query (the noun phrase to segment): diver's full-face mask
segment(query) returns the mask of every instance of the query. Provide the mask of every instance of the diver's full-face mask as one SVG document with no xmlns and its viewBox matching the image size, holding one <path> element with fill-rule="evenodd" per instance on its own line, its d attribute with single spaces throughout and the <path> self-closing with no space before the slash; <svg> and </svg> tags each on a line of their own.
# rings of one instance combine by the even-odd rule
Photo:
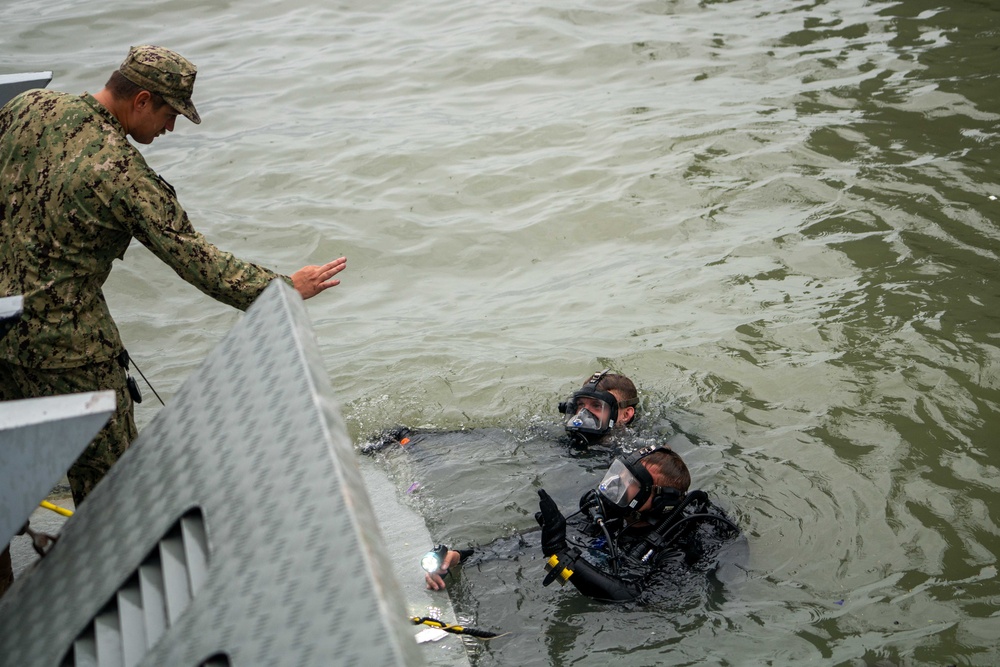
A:
<svg viewBox="0 0 1000 667">
<path fill-rule="evenodd" d="M 627 513 L 639 511 L 651 497 L 655 498 L 651 508 L 659 513 L 679 500 L 685 495 L 676 489 L 669 487 L 660 487 L 655 485 L 651 474 L 640 461 L 659 448 L 648 448 L 633 453 L 627 457 L 618 457 L 612 463 L 597 489 L 604 507 L 616 514 L 623 515 Z"/>
<path fill-rule="evenodd" d="M 647 469 L 637 459 L 633 462 L 627 459 L 615 458 L 598 487 L 598 491 L 605 503 L 622 511 L 637 510 L 644 504 L 652 492 L 653 480 Z"/>
<path fill-rule="evenodd" d="M 596 442 L 613 428 L 618 418 L 618 399 L 609 392 L 598 390 L 596 386 L 608 371 L 603 371 L 595 374 L 584 387 L 577 391 L 566 401 L 559 404 L 559 411 L 567 416 L 563 426 L 573 439 L 583 441 L 588 444 Z"/>
<path fill-rule="evenodd" d="M 579 435 L 590 441 L 595 441 L 606 434 L 613 428 L 618 416 L 618 410 L 617 399 L 608 392 L 584 389 L 574 393 L 568 401 L 560 404 L 560 409 L 567 417 L 564 425 L 566 430 L 572 435 Z"/>
</svg>

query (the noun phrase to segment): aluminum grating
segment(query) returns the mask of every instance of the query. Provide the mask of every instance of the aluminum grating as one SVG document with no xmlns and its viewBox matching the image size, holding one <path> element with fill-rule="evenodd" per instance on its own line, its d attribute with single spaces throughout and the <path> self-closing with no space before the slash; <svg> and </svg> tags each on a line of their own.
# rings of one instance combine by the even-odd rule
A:
<svg viewBox="0 0 1000 667">
<path fill-rule="evenodd" d="M 91 665 L 134 667 L 157 642 L 169 626 L 180 617 L 205 583 L 208 565 L 208 547 L 203 515 L 198 507 L 186 513 L 165 535 L 92 622 L 80 633 L 61 662 L 62 667 L 84 667 Z"/>
<path fill-rule="evenodd" d="M 96 623 L 113 599 L 119 608 L 134 603 L 130 579 L 137 578 L 139 590 L 161 575 L 145 560 L 191 508 L 199 508 L 203 517 L 205 573 L 187 607 L 172 617 L 169 602 L 164 602 L 163 634 L 138 664 L 145 665 L 389 665 L 422 663 L 356 462 L 300 298 L 287 286 L 276 280 L 152 422 L 64 528 L 57 546 L 0 601 L 0 665 L 59 665 L 68 652 L 98 644 L 107 626 Z M 160 569 L 170 569 L 164 549 L 160 549 Z M 196 550 L 181 550 L 185 558 L 198 558 Z M 93 623 L 94 639 L 85 630 Z"/>
</svg>

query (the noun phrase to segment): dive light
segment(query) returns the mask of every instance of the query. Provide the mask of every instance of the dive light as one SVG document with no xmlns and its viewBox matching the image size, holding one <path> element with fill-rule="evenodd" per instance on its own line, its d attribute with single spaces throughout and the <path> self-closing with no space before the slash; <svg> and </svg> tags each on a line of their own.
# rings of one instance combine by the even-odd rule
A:
<svg viewBox="0 0 1000 667">
<path fill-rule="evenodd" d="M 439 544 L 423 556 L 420 561 L 421 568 L 431 574 L 438 572 L 441 568 L 447 553 L 448 549 L 444 544 Z"/>
</svg>

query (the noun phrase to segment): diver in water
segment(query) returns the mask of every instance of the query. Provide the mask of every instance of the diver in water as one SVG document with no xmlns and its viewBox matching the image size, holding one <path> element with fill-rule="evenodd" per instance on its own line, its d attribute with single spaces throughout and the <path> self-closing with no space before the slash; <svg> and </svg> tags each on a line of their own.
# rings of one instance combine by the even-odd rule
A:
<svg viewBox="0 0 1000 667">
<path fill-rule="evenodd" d="M 543 586 L 556 581 L 573 584 L 582 594 L 599 600 L 626 601 L 638 598 L 656 576 L 677 567 L 688 569 L 707 562 L 727 543 L 740 534 L 739 528 L 699 490 L 689 491 L 690 473 L 679 455 L 668 448 L 654 445 L 615 459 L 597 487 L 588 491 L 580 500 L 580 510 L 565 518 L 553 499 L 543 490 L 538 491 L 540 498 L 536 519 L 541 527 L 541 548 L 546 560 Z M 476 556 L 476 549 L 455 550 L 439 545 L 422 560 L 427 588 L 437 590 L 445 588 L 444 578 L 453 567 Z"/>
<path fill-rule="evenodd" d="M 608 368 L 595 373 L 586 380 L 580 389 L 573 393 L 570 398 L 558 405 L 559 412 L 565 414 L 564 427 L 574 447 L 578 449 L 585 449 L 606 440 L 610 435 L 618 435 L 637 419 L 638 394 L 634 383 L 624 375 L 611 373 Z"/>
<path fill-rule="evenodd" d="M 629 426 L 637 421 L 638 392 L 634 383 L 627 377 L 604 369 L 588 377 L 579 390 L 573 392 L 571 396 L 558 404 L 558 410 L 565 415 L 561 423 L 568 436 L 573 450 L 579 455 L 592 448 L 614 451 L 629 451 L 649 442 L 640 442 Z M 393 445 L 406 446 L 430 431 L 422 431 L 403 426 L 396 426 L 377 433 L 361 445 L 361 453 L 373 454 Z"/>
</svg>

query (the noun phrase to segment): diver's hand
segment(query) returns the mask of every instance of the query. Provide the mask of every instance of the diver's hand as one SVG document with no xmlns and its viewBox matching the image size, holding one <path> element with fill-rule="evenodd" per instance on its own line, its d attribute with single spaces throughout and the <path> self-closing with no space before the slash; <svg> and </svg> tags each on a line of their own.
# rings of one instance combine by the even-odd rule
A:
<svg viewBox="0 0 1000 667">
<path fill-rule="evenodd" d="M 592 508 L 599 506 L 600 502 L 598 492 L 596 489 L 591 489 L 584 494 L 580 499 L 579 506 L 581 511 L 586 511 Z"/>
<path fill-rule="evenodd" d="M 429 590 L 444 590 L 446 587 L 444 580 L 444 576 L 448 574 L 450 568 L 461 562 L 461 555 L 459 551 L 453 550 L 448 550 L 443 558 L 441 567 L 435 573 L 425 573 L 426 588 Z"/>
<path fill-rule="evenodd" d="M 542 548 L 544 556 L 550 556 L 566 549 L 566 521 L 555 502 L 544 489 L 538 489 L 540 499 L 539 504 L 540 510 L 535 516 L 542 529 Z"/>
</svg>

